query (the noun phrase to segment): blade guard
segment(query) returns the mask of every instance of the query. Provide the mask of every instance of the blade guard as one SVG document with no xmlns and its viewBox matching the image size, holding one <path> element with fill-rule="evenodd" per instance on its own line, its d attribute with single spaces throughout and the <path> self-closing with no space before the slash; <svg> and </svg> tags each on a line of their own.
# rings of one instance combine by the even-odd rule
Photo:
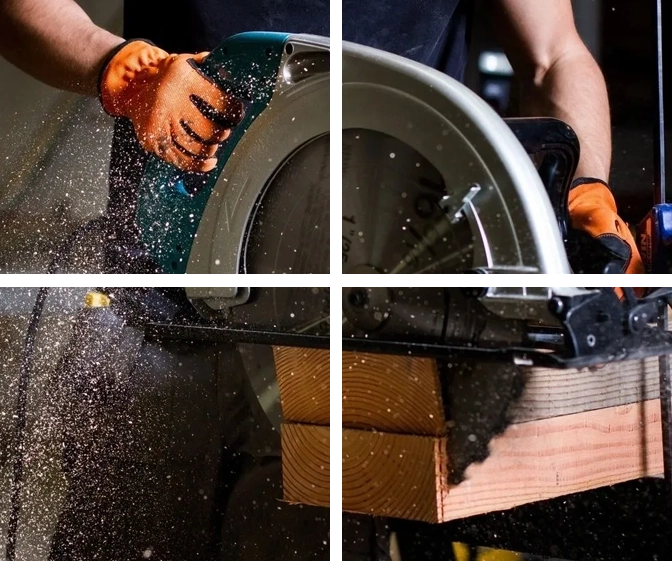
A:
<svg viewBox="0 0 672 561">
<path fill-rule="evenodd" d="M 245 102 L 245 116 L 219 150 L 217 168 L 206 174 L 184 172 L 154 156 L 149 157 L 139 187 L 136 221 L 142 241 L 153 258 L 165 273 L 184 273 L 193 241 L 201 216 L 216 182 L 229 157 L 250 125 L 268 105 L 275 90 L 280 62 L 285 44 L 290 35 L 286 33 L 249 32 L 236 35 L 226 40 L 209 54 L 200 67 L 203 73 L 225 90 Z"/>
</svg>

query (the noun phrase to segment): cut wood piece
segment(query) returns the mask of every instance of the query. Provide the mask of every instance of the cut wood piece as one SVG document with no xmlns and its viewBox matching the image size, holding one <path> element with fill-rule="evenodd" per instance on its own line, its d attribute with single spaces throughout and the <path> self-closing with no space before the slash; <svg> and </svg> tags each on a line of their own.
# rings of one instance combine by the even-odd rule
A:
<svg viewBox="0 0 672 561">
<path fill-rule="evenodd" d="M 441 520 L 443 516 L 440 510 L 448 497 L 446 437 L 402 435 L 363 430 L 343 429 L 343 509 L 347 511 L 375 515 L 433 522 Z"/>
<path fill-rule="evenodd" d="M 446 419 L 461 422 L 466 405 L 461 396 L 479 398 L 472 410 L 491 411 L 496 407 L 509 408 L 508 422 L 522 422 L 629 404 L 659 397 L 658 358 L 607 364 L 600 368 L 582 369 L 519 368 L 518 380 L 514 380 L 512 366 L 493 363 L 455 363 L 454 368 L 445 370 L 453 378 L 449 381 L 439 376 L 433 359 L 343 352 L 343 426 L 351 428 L 369 428 L 405 434 L 444 435 Z M 504 400 L 496 404 L 494 397 Z"/>
<path fill-rule="evenodd" d="M 523 504 L 628 481 L 642 477 L 660 475 L 663 471 L 662 435 L 659 399 L 645 402 L 513 425 L 500 437 L 494 439 L 491 444 L 491 455 L 484 463 L 472 465 L 467 472 L 467 481 L 452 489 L 444 503 L 445 520 L 461 518 L 475 514 L 507 509 Z"/>
<path fill-rule="evenodd" d="M 435 436 L 444 435 L 446 431 L 446 422 L 441 394 L 441 388 L 437 366 L 434 359 L 351 352 L 342 352 L 343 427 L 366 429 L 371 428 L 387 432 Z"/>
<path fill-rule="evenodd" d="M 658 399 L 644 402 L 534 421 L 513 425 L 491 442 L 491 454 L 485 462 L 469 467 L 465 482 L 449 489 L 447 485 L 445 439 L 348 430 L 343 430 L 343 508 L 350 511 L 434 522 L 440 522 L 507 509 L 520 505 L 644 477 L 660 475 L 663 469 L 660 404 Z"/>
</svg>

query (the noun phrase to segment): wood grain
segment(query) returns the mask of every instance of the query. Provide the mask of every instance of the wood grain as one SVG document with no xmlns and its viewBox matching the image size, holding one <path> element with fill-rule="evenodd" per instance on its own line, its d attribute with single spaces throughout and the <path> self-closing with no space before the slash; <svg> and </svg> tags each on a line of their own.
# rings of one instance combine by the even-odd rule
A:
<svg viewBox="0 0 672 561">
<path fill-rule="evenodd" d="M 329 350 L 288 347 L 277 347 L 273 349 L 283 417 L 284 422 L 294 422 L 321 425 L 328 425 L 330 420 Z"/>
<path fill-rule="evenodd" d="M 343 428 L 378 429 L 387 432 L 437 436 L 446 434 L 446 422 L 441 396 L 441 387 L 436 363 L 433 359 L 350 352 L 342 352 Z"/>
<path fill-rule="evenodd" d="M 542 368 L 530 368 L 525 370 L 526 379 L 524 392 L 520 400 L 512 406 L 512 416 L 518 421 L 525 421 L 633 403 L 659 398 L 659 381 L 658 358 L 653 357 L 644 360 L 609 364 L 597 369 L 581 369 L 557 370 Z"/>
<path fill-rule="evenodd" d="M 473 464 L 467 471 L 467 479 L 451 489 L 447 482 L 446 439 L 348 430 L 343 430 L 343 508 L 350 511 L 434 522 L 441 522 L 490 512 L 643 477 L 661 475 L 663 467 L 660 400 L 648 400 L 640 403 L 515 424 L 490 443 L 491 454 L 482 464 Z"/>
<path fill-rule="evenodd" d="M 440 510 L 447 499 L 447 457 L 445 436 L 437 438 L 424 436 L 401 435 L 364 430 L 343 429 L 343 510 L 353 512 L 434 522 L 441 518 Z"/>
<path fill-rule="evenodd" d="M 513 425 L 500 437 L 495 438 L 491 444 L 491 455 L 484 463 L 472 465 L 467 472 L 467 480 L 451 490 L 443 504 L 444 520 L 450 520 L 475 514 L 507 509 L 523 504 L 614 484 L 646 476 L 657 476 L 663 472 L 662 433 L 659 400 L 650 400 L 641 403 L 604 409 Z"/>
</svg>

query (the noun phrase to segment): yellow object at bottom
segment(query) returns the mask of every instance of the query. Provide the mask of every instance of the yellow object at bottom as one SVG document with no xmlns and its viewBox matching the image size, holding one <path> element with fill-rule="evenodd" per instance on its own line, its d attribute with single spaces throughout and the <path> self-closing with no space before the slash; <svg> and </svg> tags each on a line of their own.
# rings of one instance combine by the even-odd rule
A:
<svg viewBox="0 0 672 561">
<path fill-rule="evenodd" d="M 460 543 L 454 543 L 453 548 L 456 561 L 523 561 L 523 555 L 518 553 L 502 550 L 479 547 L 475 558 L 470 557 L 470 549 L 467 545 Z"/>
</svg>

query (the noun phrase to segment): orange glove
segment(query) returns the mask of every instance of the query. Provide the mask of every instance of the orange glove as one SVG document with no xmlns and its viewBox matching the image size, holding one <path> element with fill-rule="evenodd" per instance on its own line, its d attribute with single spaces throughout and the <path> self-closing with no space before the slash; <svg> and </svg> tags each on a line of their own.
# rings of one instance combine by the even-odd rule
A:
<svg viewBox="0 0 672 561">
<path fill-rule="evenodd" d="M 242 103 L 222 90 L 199 70 L 197 64 L 203 61 L 207 53 L 177 55 L 168 53 L 145 41 L 134 40 L 122 44 L 111 56 L 101 73 L 99 84 L 100 100 L 106 112 L 115 117 L 127 117 L 132 123 L 138 140 L 144 149 L 185 171 L 208 172 L 216 166 L 215 154 L 219 144 L 228 137 L 231 128 L 241 122 L 244 112 Z"/>
<path fill-rule="evenodd" d="M 588 255 L 583 255 L 581 260 L 589 264 L 585 268 L 593 271 L 583 271 L 589 274 L 600 274 L 608 263 L 617 263 L 625 275 L 644 275 L 646 270 L 634 238 L 627 224 L 617 215 L 616 202 L 607 184 L 600 180 L 588 178 L 575 181 L 569 192 L 569 217 L 573 228 L 590 236 L 600 246 L 593 245 L 594 250 Z M 644 291 L 641 287 L 636 287 L 635 292 L 641 297 Z M 623 291 L 619 286 L 615 290 L 619 297 L 623 297 Z"/>
</svg>

